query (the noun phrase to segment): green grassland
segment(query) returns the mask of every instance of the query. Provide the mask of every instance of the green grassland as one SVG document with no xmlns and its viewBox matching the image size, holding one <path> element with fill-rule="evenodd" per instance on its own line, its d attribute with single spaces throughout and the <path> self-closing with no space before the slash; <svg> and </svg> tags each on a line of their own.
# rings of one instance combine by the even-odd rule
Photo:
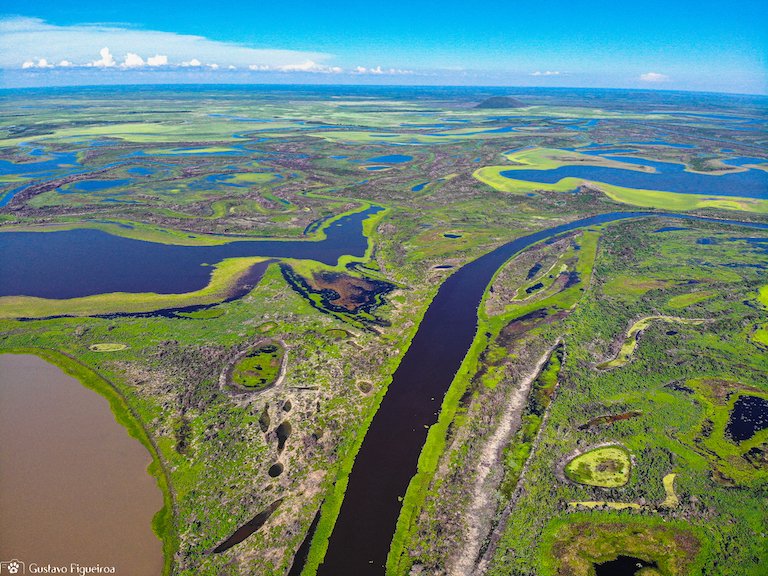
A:
<svg viewBox="0 0 768 576">
<path fill-rule="evenodd" d="M 213 98 L 161 88 L 121 94 L 66 91 L 25 95 L 24 109 L 14 94 L 0 95 L 0 153 L 19 172 L 0 178 L 0 200 L 19 195 L 0 210 L 0 232 L 94 229 L 139 240 L 191 246 L 264 239 L 321 240 L 340 217 L 375 205 L 385 208 L 362 225 L 369 245 L 363 258 L 343 257 L 335 267 L 298 259 L 271 265 L 254 291 L 236 301 L 223 301 L 257 257 L 213 262 L 210 284 L 191 294 L 106 294 L 66 300 L 0 297 L 0 351 L 32 349 L 74 371 L 103 395 L 119 394 L 118 419 L 149 448 L 167 504 L 154 523 L 164 543 L 167 573 L 189 576 L 285 575 L 316 514 L 320 512 L 304 574 L 315 574 L 336 520 L 354 459 L 377 407 L 433 296 L 454 269 L 519 236 L 584 216 L 633 206 L 706 211 L 709 215 L 765 220 L 766 201 L 620 189 L 601 184 L 577 194 L 547 193 L 579 188 L 576 178 L 545 187 L 500 177 L 500 170 L 594 163 L 640 171 L 639 166 L 565 151 L 595 142 L 608 146 L 643 140 L 636 155 L 722 174 L 725 158 L 756 155 L 762 135 L 742 130 L 726 152 L 722 140 L 735 137 L 712 120 L 648 113 L 654 106 L 626 107 L 535 97 L 510 120 L 461 96 L 345 95 L 335 99 L 303 90 L 286 99 L 265 91 L 217 92 Z M 654 235 L 649 221 L 587 228 L 511 260 L 497 273 L 481 305 L 478 335 L 445 397 L 406 495 L 387 566 L 392 575 L 422 568 L 442 573 L 465 542 L 462 528 L 484 443 L 501 420 L 516 384 L 541 360 L 517 427 L 501 447 L 486 511 L 477 519 L 495 531 L 489 574 L 555 574 L 563 562 L 591 563 L 626 550 L 662 566 L 710 570 L 725 555 L 743 572 L 725 566 L 723 574 L 758 574 L 766 506 L 759 496 L 767 474 L 755 455 L 768 441 L 763 431 L 738 446 L 724 436 L 728 415 L 740 394 L 765 395 L 768 292 L 759 247 L 734 236 L 763 234 L 694 223 L 689 230 Z M 625 446 L 634 459 L 627 484 L 607 489 L 560 481 L 556 464 L 576 449 L 606 443 Z M 373 312 L 331 309 L 322 290 L 292 287 L 280 265 L 307 279 L 327 274 L 387 283 L 394 288 L 377 298 Z M 706 319 L 705 325 L 653 322 L 645 328 L 629 362 L 608 371 L 594 371 L 639 317 Z M 263 528 L 223 555 L 209 550 L 279 498 L 287 499 Z M 281 342 L 283 373 L 276 387 L 272 353 L 246 357 L 267 342 Z M 594 417 L 629 411 L 642 415 L 587 430 L 577 427 Z M 399 153 L 413 160 L 368 172 L 369 158 Z M 197 305 L 206 307 L 173 315 L 150 315 L 153 311 Z M 87 180 L 120 181 L 116 186 L 88 190 Z M 697 145 L 683 150 L 654 142 L 668 140 Z M 267 471 L 278 459 L 285 470 L 275 479 Z M 280 452 L 277 428 L 292 430 Z M 573 526 L 589 527 L 590 538 L 579 539 Z M 525 275 L 538 260 L 542 269 L 529 280 Z M 54 164 L 39 172 L 32 165 L 48 159 Z M 230 368 L 242 386 L 227 385 Z M 727 382 L 725 398 L 711 381 Z"/>
<path fill-rule="evenodd" d="M 768 514 L 760 495 L 768 470 L 749 454 L 765 445 L 768 429 L 737 445 L 723 434 L 733 405 L 740 394 L 765 395 L 766 354 L 758 351 L 741 326 L 766 316 L 749 302 L 763 285 L 759 265 L 764 257 L 759 249 L 740 238 L 741 234 L 766 238 L 765 232 L 736 232 L 703 224 L 675 233 L 652 234 L 659 222 L 641 221 L 604 226 L 600 231 L 597 255 L 570 316 L 551 324 L 546 318 L 528 324 L 526 335 L 512 341 L 498 337 L 510 332 L 489 330 L 496 318 L 520 327 L 514 308 L 486 319 L 457 380 L 466 382 L 453 424 L 446 425 L 443 442 L 415 510 L 408 510 L 409 525 L 400 531 L 398 563 L 391 562 L 393 575 L 453 566 L 465 543 L 461 521 L 482 440 L 494 430 L 494 418 L 504 410 L 511 375 L 522 372 L 506 366 L 529 365 L 536 352 L 564 334 L 565 353 L 556 394 L 532 446 L 524 425 L 510 439 L 505 458 L 498 461 L 507 479 L 497 497 L 496 512 L 487 525 L 495 528 L 487 574 L 561 574 L 568 565 L 574 574 L 588 574 L 592 565 L 625 554 L 656 561 L 665 574 L 697 574 L 716 566 L 717 574 L 760 574 L 764 553 L 761 542 L 751 536 Z M 634 457 L 630 475 L 628 452 L 618 449 L 627 465 L 603 488 L 563 482 L 556 477 L 557 464 L 578 446 L 621 443 Z M 687 315 L 707 323 L 649 323 L 638 343 L 632 362 L 603 373 L 589 368 L 639 315 L 671 316 L 685 300 Z M 595 428 L 580 429 L 591 417 L 637 409 L 641 415 Z M 534 261 L 555 262 L 567 248 L 546 247 L 555 253 L 541 252 L 518 267 L 525 273 Z M 692 281 L 711 297 L 687 299 Z M 501 268 L 491 286 L 515 277 Z M 717 378 L 718 387 L 700 385 L 695 377 Z M 682 550 L 665 543 L 687 541 Z M 714 238 L 712 245 L 696 243 L 701 238 Z M 699 276 L 699 263 L 706 263 L 706 273 Z M 544 308 L 552 296 L 538 302 Z"/>
<path fill-rule="evenodd" d="M 677 323 L 693 325 L 703 324 L 704 320 L 698 319 L 691 319 L 667 316 L 649 316 L 635 321 L 629 328 L 624 338 L 619 351 L 615 358 L 597 365 L 597 369 L 607 369 L 619 367 L 626 365 L 631 359 L 638 344 L 638 339 L 642 331 L 646 329 L 655 321 L 662 321 L 668 323 Z M 672 307 L 679 307 L 679 300 L 675 301 L 680 296 L 669 299 L 668 305 Z M 691 304 L 705 300 L 703 299 L 690 302 Z M 690 295 L 681 295 L 687 297 Z"/>
<path fill-rule="evenodd" d="M 565 475 L 574 482 L 581 484 L 606 488 L 613 488 L 625 485 L 629 481 L 631 470 L 630 454 L 623 447 L 611 446 L 591 450 L 574 458 L 565 465 Z"/>
<path fill-rule="evenodd" d="M 269 343 L 248 352 L 233 368 L 231 377 L 233 384 L 252 390 L 262 390 L 274 384 L 278 378 L 284 361 L 285 351 L 279 343 Z"/>
<path fill-rule="evenodd" d="M 713 230 L 690 230 L 672 240 L 648 234 L 650 224 L 631 231 L 627 224 L 607 228 L 594 272 L 598 281 L 568 320 L 572 341 L 584 337 L 593 351 L 572 344 L 561 378 L 560 392 L 552 407 L 549 424 L 531 461 L 523 495 L 509 519 L 490 574 L 506 574 L 510 564 L 548 574 L 564 568 L 547 548 L 547 529 L 540 516 L 556 517 L 559 526 L 571 521 L 572 514 L 563 514 L 554 503 L 545 514 L 541 502 L 552 502 L 552 481 L 562 500 L 586 500 L 591 490 L 563 485 L 552 479 L 555 459 L 562 457 L 577 440 L 593 442 L 618 441 L 631 450 L 636 460 L 631 478 L 620 494 L 622 502 L 663 503 L 657 514 L 686 523 L 680 527 L 700 535 L 702 552 L 696 558 L 696 565 L 711 566 L 727 547 L 729 558 L 727 565 L 718 562 L 718 574 L 759 574 L 759 544 L 746 536 L 767 513 L 753 488 L 736 497 L 728 486 L 763 486 L 766 471 L 743 458 L 748 449 L 765 441 L 762 435 L 751 444 L 737 446 L 724 437 L 724 428 L 738 389 L 765 390 L 760 373 L 765 368 L 765 354 L 758 354 L 740 329 L 741 317 L 755 317 L 757 312 L 742 303 L 745 296 L 759 287 L 759 275 L 751 268 L 728 268 L 731 262 L 757 262 L 762 256 L 737 239 L 711 248 L 696 244 L 695 239 L 717 233 Z M 663 310 L 672 296 L 685 293 L 683 261 L 687 266 L 704 259 L 716 269 L 738 270 L 742 280 L 735 283 L 729 274 L 709 279 L 716 295 L 690 305 L 696 316 L 712 319 L 705 325 L 678 325 L 672 337 L 652 323 L 639 344 L 633 362 L 608 373 L 590 372 L 584 362 L 597 353 L 595 346 L 621 333 L 622 318 L 632 317 L 632 310 Z M 652 287 L 629 300 L 603 292 L 615 274 L 643 278 L 647 273 L 667 274 L 670 284 Z M 557 425 L 598 413 L 614 412 L 627 408 L 642 410 L 643 416 L 584 433 L 574 426 Z M 650 539 L 657 539 L 650 519 L 633 516 L 631 512 L 596 511 L 578 518 L 597 523 L 610 521 L 618 527 L 633 525 Z M 727 402 L 715 399 L 712 391 L 690 379 L 696 374 L 718 379 L 720 393 L 734 393 Z M 671 470 L 676 472 L 678 507 L 670 508 Z M 540 548 L 511 560 L 509 545 L 518 551 L 534 544 L 540 537 Z M 583 554 L 598 554 L 599 542 L 579 547 Z M 712 523 L 701 512 L 703 505 L 721 519 Z M 628 542 L 610 552 L 638 552 Z M 674 361 L 666 360 L 672 344 Z M 673 387 L 682 375 L 682 387 Z"/>
<path fill-rule="evenodd" d="M 115 343 L 98 343 L 92 344 L 89 348 L 90 350 L 98 352 L 113 352 L 123 350 L 127 348 L 127 344 Z"/>
<path fill-rule="evenodd" d="M 596 525 L 589 516 L 573 514 L 574 518 L 570 521 L 553 523 L 547 535 L 549 552 L 553 558 L 542 570 L 541 574 L 572 574 L 576 576 L 587 576 L 594 573 L 593 565 L 615 559 L 620 554 L 633 556 L 648 562 L 655 562 L 659 568 L 650 568 L 637 572 L 646 576 L 661 575 L 668 576 L 690 573 L 694 565 L 693 561 L 700 546 L 697 535 L 680 523 L 671 526 L 648 522 L 632 522 L 624 523 L 607 521 Z"/>
</svg>

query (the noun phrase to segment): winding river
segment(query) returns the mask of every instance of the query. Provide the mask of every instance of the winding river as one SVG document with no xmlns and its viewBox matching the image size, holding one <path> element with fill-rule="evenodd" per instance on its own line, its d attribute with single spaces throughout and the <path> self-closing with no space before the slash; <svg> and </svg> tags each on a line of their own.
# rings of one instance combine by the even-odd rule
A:
<svg viewBox="0 0 768 576">
<path fill-rule="evenodd" d="M 486 287 L 496 270 L 515 254 L 535 243 L 578 228 L 631 218 L 659 216 L 699 220 L 764 229 L 768 229 L 768 225 L 702 218 L 687 215 L 644 212 L 619 212 L 585 218 L 519 238 L 496 249 L 459 269 L 444 282 L 428 309 L 410 346 L 397 369 L 387 392 L 373 420 L 354 463 L 346 492 L 324 561 L 317 573 L 322 576 L 382 575 L 401 505 L 399 498 L 404 496 L 409 483 L 416 471 L 418 458 L 427 436 L 428 428 L 436 422 L 442 400 L 473 341 L 477 328 L 478 307 Z"/>
</svg>

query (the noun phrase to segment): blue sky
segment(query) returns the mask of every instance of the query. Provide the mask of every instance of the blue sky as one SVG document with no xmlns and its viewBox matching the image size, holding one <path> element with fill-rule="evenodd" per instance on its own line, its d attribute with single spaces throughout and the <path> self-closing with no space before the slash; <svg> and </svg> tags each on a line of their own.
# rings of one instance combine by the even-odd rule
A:
<svg viewBox="0 0 768 576">
<path fill-rule="evenodd" d="M 282 2 L 117 1 L 3 0 L 0 19 L 0 64 L 3 86 L 140 82 L 287 82 L 622 87 L 768 93 L 768 2 L 762 1 L 655 0 L 610 2 L 589 0 L 476 2 L 397 0 Z"/>
</svg>

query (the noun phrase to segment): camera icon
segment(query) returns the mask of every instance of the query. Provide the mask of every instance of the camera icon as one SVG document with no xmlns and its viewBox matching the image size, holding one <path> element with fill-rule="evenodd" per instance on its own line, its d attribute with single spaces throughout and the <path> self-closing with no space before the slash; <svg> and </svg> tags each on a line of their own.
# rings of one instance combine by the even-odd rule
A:
<svg viewBox="0 0 768 576">
<path fill-rule="evenodd" d="M 10 574 L 8 575 L 26 574 L 25 563 L 17 559 L 6 561 L 0 561 L 0 574 Z"/>
</svg>

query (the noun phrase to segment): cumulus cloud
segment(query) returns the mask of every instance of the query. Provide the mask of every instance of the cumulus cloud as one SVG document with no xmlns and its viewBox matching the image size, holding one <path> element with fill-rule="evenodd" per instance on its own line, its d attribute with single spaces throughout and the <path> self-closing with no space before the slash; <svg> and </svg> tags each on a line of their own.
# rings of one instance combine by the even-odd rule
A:
<svg viewBox="0 0 768 576">
<path fill-rule="evenodd" d="M 63 67 L 68 67 L 73 66 L 72 62 L 69 61 L 65 59 L 59 62 L 58 66 Z"/>
<path fill-rule="evenodd" d="M 308 61 L 315 63 L 315 67 L 331 70 L 335 67 L 324 64 L 331 58 L 330 54 L 319 52 L 254 48 L 232 43 L 215 41 L 201 36 L 146 30 L 99 24 L 80 24 L 68 26 L 51 25 L 39 18 L 19 17 L 0 17 L 0 68 L 9 69 L 23 67 L 38 68 L 36 61 L 42 56 L 49 62 L 59 62 L 65 60 L 77 66 L 117 67 L 112 54 L 132 54 L 147 58 L 145 64 L 149 66 L 180 65 L 184 62 L 215 62 L 222 66 L 246 67 L 255 62 L 273 69 L 300 68 Z M 100 58 L 94 61 L 94 55 L 101 49 Z M 41 54 L 41 47 L 45 47 L 45 52 Z M 109 47 L 105 54 L 103 47 Z"/>
<path fill-rule="evenodd" d="M 108 47 L 103 47 L 99 52 L 101 58 L 90 63 L 91 66 L 100 67 L 112 67 L 116 65 L 116 63 Z"/>
<path fill-rule="evenodd" d="M 154 56 L 148 57 L 146 62 L 148 66 L 163 66 L 168 64 L 168 59 L 167 55 L 161 55 L 157 54 Z"/>
<path fill-rule="evenodd" d="M 664 82 L 669 80 L 669 76 L 661 73 L 653 72 L 648 72 L 640 75 L 639 80 L 646 82 Z"/>
<path fill-rule="evenodd" d="M 52 68 L 54 65 L 48 62 L 47 58 L 39 58 L 36 62 L 29 60 L 22 62 L 22 69 L 37 68 Z"/>
<path fill-rule="evenodd" d="M 544 71 L 538 71 L 538 70 L 531 73 L 531 76 L 556 76 L 561 74 L 561 72 L 559 71 L 552 71 L 548 70 Z"/>
<path fill-rule="evenodd" d="M 145 65 L 145 63 L 142 57 L 134 53 L 130 52 L 125 55 L 123 66 L 128 68 L 135 67 L 141 67 Z"/>
<path fill-rule="evenodd" d="M 195 58 L 191 59 L 192 60 L 182 62 L 180 66 L 187 67 L 199 67 L 203 64 L 197 59 Z"/>
</svg>

